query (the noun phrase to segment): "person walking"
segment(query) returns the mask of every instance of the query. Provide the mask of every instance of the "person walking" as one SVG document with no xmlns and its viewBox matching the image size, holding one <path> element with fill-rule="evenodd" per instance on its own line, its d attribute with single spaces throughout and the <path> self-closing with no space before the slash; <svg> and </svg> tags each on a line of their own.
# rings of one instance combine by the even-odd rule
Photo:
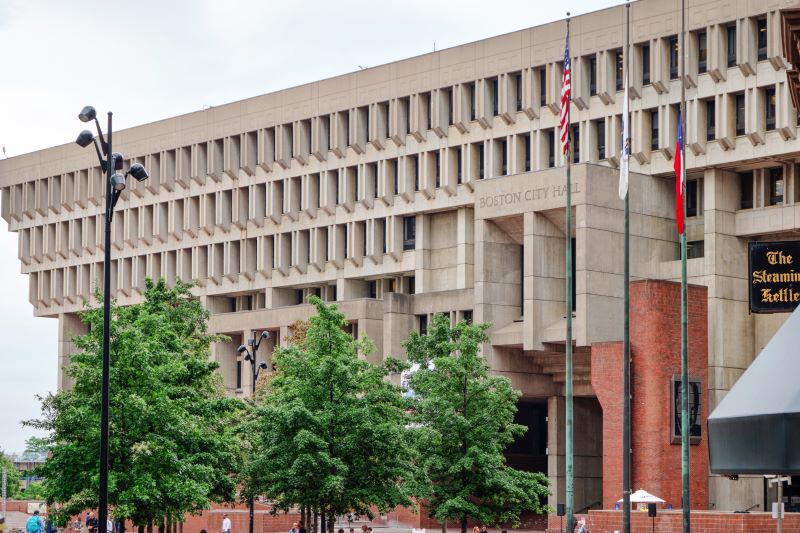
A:
<svg viewBox="0 0 800 533">
<path fill-rule="evenodd" d="M 32 516 L 27 520 L 26 525 L 26 533 L 44 533 L 44 523 L 40 515 L 39 510 L 36 510 Z"/>
<path fill-rule="evenodd" d="M 97 533 L 98 525 L 98 519 L 94 516 L 92 512 L 88 512 L 87 516 L 85 521 L 88 533 Z"/>
<path fill-rule="evenodd" d="M 227 514 L 223 514 L 222 527 L 222 533 L 231 533 L 231 521 Z"/>
</svg>

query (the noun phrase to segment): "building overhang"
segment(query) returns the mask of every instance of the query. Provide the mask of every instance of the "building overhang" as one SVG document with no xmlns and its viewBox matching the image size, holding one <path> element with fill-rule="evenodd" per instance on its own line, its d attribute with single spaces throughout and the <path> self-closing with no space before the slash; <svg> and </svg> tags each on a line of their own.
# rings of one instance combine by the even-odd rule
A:
<svg viewBox="0 0 800 533">
<path fill-rule="evenodd" d="M 791 68 L 787 69 L 787 79 L 789 86 L 789 90 L 792 102 L 795 109 L 800 109 L 800 71 L 798 71 L 798 65 L 800 65 L 800 8 L 794 8 L 781 10 L 781 26 L 783 49 L 783 55 L 791 63 Z"/>
</svg>

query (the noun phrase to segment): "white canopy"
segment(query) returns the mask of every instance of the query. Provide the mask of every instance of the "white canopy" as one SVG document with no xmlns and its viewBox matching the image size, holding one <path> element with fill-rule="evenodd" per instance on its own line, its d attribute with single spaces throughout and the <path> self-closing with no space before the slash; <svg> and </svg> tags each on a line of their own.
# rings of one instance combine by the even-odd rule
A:
<svg viewBox="0 0 800 533">
<path fill-rule="evenodd" d="M 666 501 L 642 489 L 640 489 L 632 493 L 630 499 L 631 503 L 664 503 Z M 622 503 L 624 499 L 620 499 L 617 503 Z"/>
</svg>

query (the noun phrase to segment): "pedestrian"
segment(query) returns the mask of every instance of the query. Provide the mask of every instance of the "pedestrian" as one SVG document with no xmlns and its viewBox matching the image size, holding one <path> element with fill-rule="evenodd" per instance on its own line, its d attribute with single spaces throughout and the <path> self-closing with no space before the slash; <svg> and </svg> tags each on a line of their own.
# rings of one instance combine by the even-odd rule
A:
<svg viewBox="0 0 800 533">
<path fill-rule="evenodd" d="M 294 522 L 292 525 L 291 530 L 290 528 L 289 533 L 299 533 L 299 527 L 297 522 Z"/>
<path fill-rule="evenodd" d="M 580 519 L 578 523 L 578 528 L 577 533 L 587 533 L 586 524 L 585 519 Z"/>
<path fill-rule="evenodd" d="M 223 516 L 222 527 L 222 533 L 230 533 L 231 531 L 231 521 L 228 516 L 228 514 L 224 514 Z"/>
<path fill-rule="evenodd" d="M 478 526 L 474 526 L 473 529 L 473 533 L 480 533 L 480 528 Z"/>
<path fill-rule="evenodd" d="M 340 527 L 337 532 L 338 533 L 345 533 L 344 530 L 345 529 Z"/>
<path fill-rule="evenodd" d="M 5 518 L 1 513 L 0 515 L 0 533 L 4 533 L 6 530 Z"/>
<path fill-rule="evenodd" d="M 106 532 L 109 533 L 114 533 L 114 526 L 113 521 L 110 515 L 107 517 L 106 528 Z"/>
<path fill-rule="evenodd" d="M 299 533 L 307 533 L 307 531 L 304 525 L 304 521 L 303 523 L 302 519 L 299 523 Z"/>
<path fill-rule="evenodd" d="M 44 524 L 41 518 L 38 510 L 36 510 L 32 516 L 27 520 L 26 525 L 26 533 L 44 533 Z"/>
<path fill-rule="evenodd" d="M 88 512 L 85 522 L 89 533 L 97 533 L 98 523 L 98 519 L 94 516 L 92 512 Z"/>
</svg>

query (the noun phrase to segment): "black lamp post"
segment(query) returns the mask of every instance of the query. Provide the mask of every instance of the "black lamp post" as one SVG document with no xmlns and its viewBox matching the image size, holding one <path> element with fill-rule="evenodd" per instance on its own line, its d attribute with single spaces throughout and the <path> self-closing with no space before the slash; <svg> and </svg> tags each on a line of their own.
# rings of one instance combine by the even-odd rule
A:
<svg viewBox="0 0 800 533">
<path fill-rule="evenodd" d="M 237 352 L 244 355 L 244 360 L 250 362 L 252 373 L 252 386 L 251 393 L 253 398 L 255 398 L 257 380 L 261 370 L 266 370 L 268 367 L 267 363 L 263 361 L 257 364 L 256 359 L 258 349 L 262 341 L 269 338 L 270 336 L 268 331 L 264 331 L 259 335 L 253 332 L 253 338 L 248 339 L 249 350 L 247 345 L 240 345 Z M 254 533 L 254 496 L 251 496 L 249 503 L 249 533 Z"/>
<path fill-rule="evenodd" d="M 112 151 L 112 112 L 108 112 L 107 131 L 107 142 L 103 135 L 95 108 L 91 106 L 85 106 L 79 115 L 79 119 L 83 122 L 95 121 L 100 141 L 88 130 L 82 131 L 76 140 L 77 144 L 84 148 L 94 144 L 101 168 L 106 175 L 105 197 L 106 201 L 105 212 L 104 279 L 103 297 L 104 309 L 101 399 L 101 416 L 98 524 L 100 528 L 105 528 L 108 519 L 109 396 L 110 342 L 110 295 L 111 227 L 114 207 L 126 185 L 126 178 L 130 174 L 138 181 L 145 181 L 149 175 L 141 164 L 135 163 L 123 174 L 119 172 L 123 170 L 123 154 Z"/>
</svg>

